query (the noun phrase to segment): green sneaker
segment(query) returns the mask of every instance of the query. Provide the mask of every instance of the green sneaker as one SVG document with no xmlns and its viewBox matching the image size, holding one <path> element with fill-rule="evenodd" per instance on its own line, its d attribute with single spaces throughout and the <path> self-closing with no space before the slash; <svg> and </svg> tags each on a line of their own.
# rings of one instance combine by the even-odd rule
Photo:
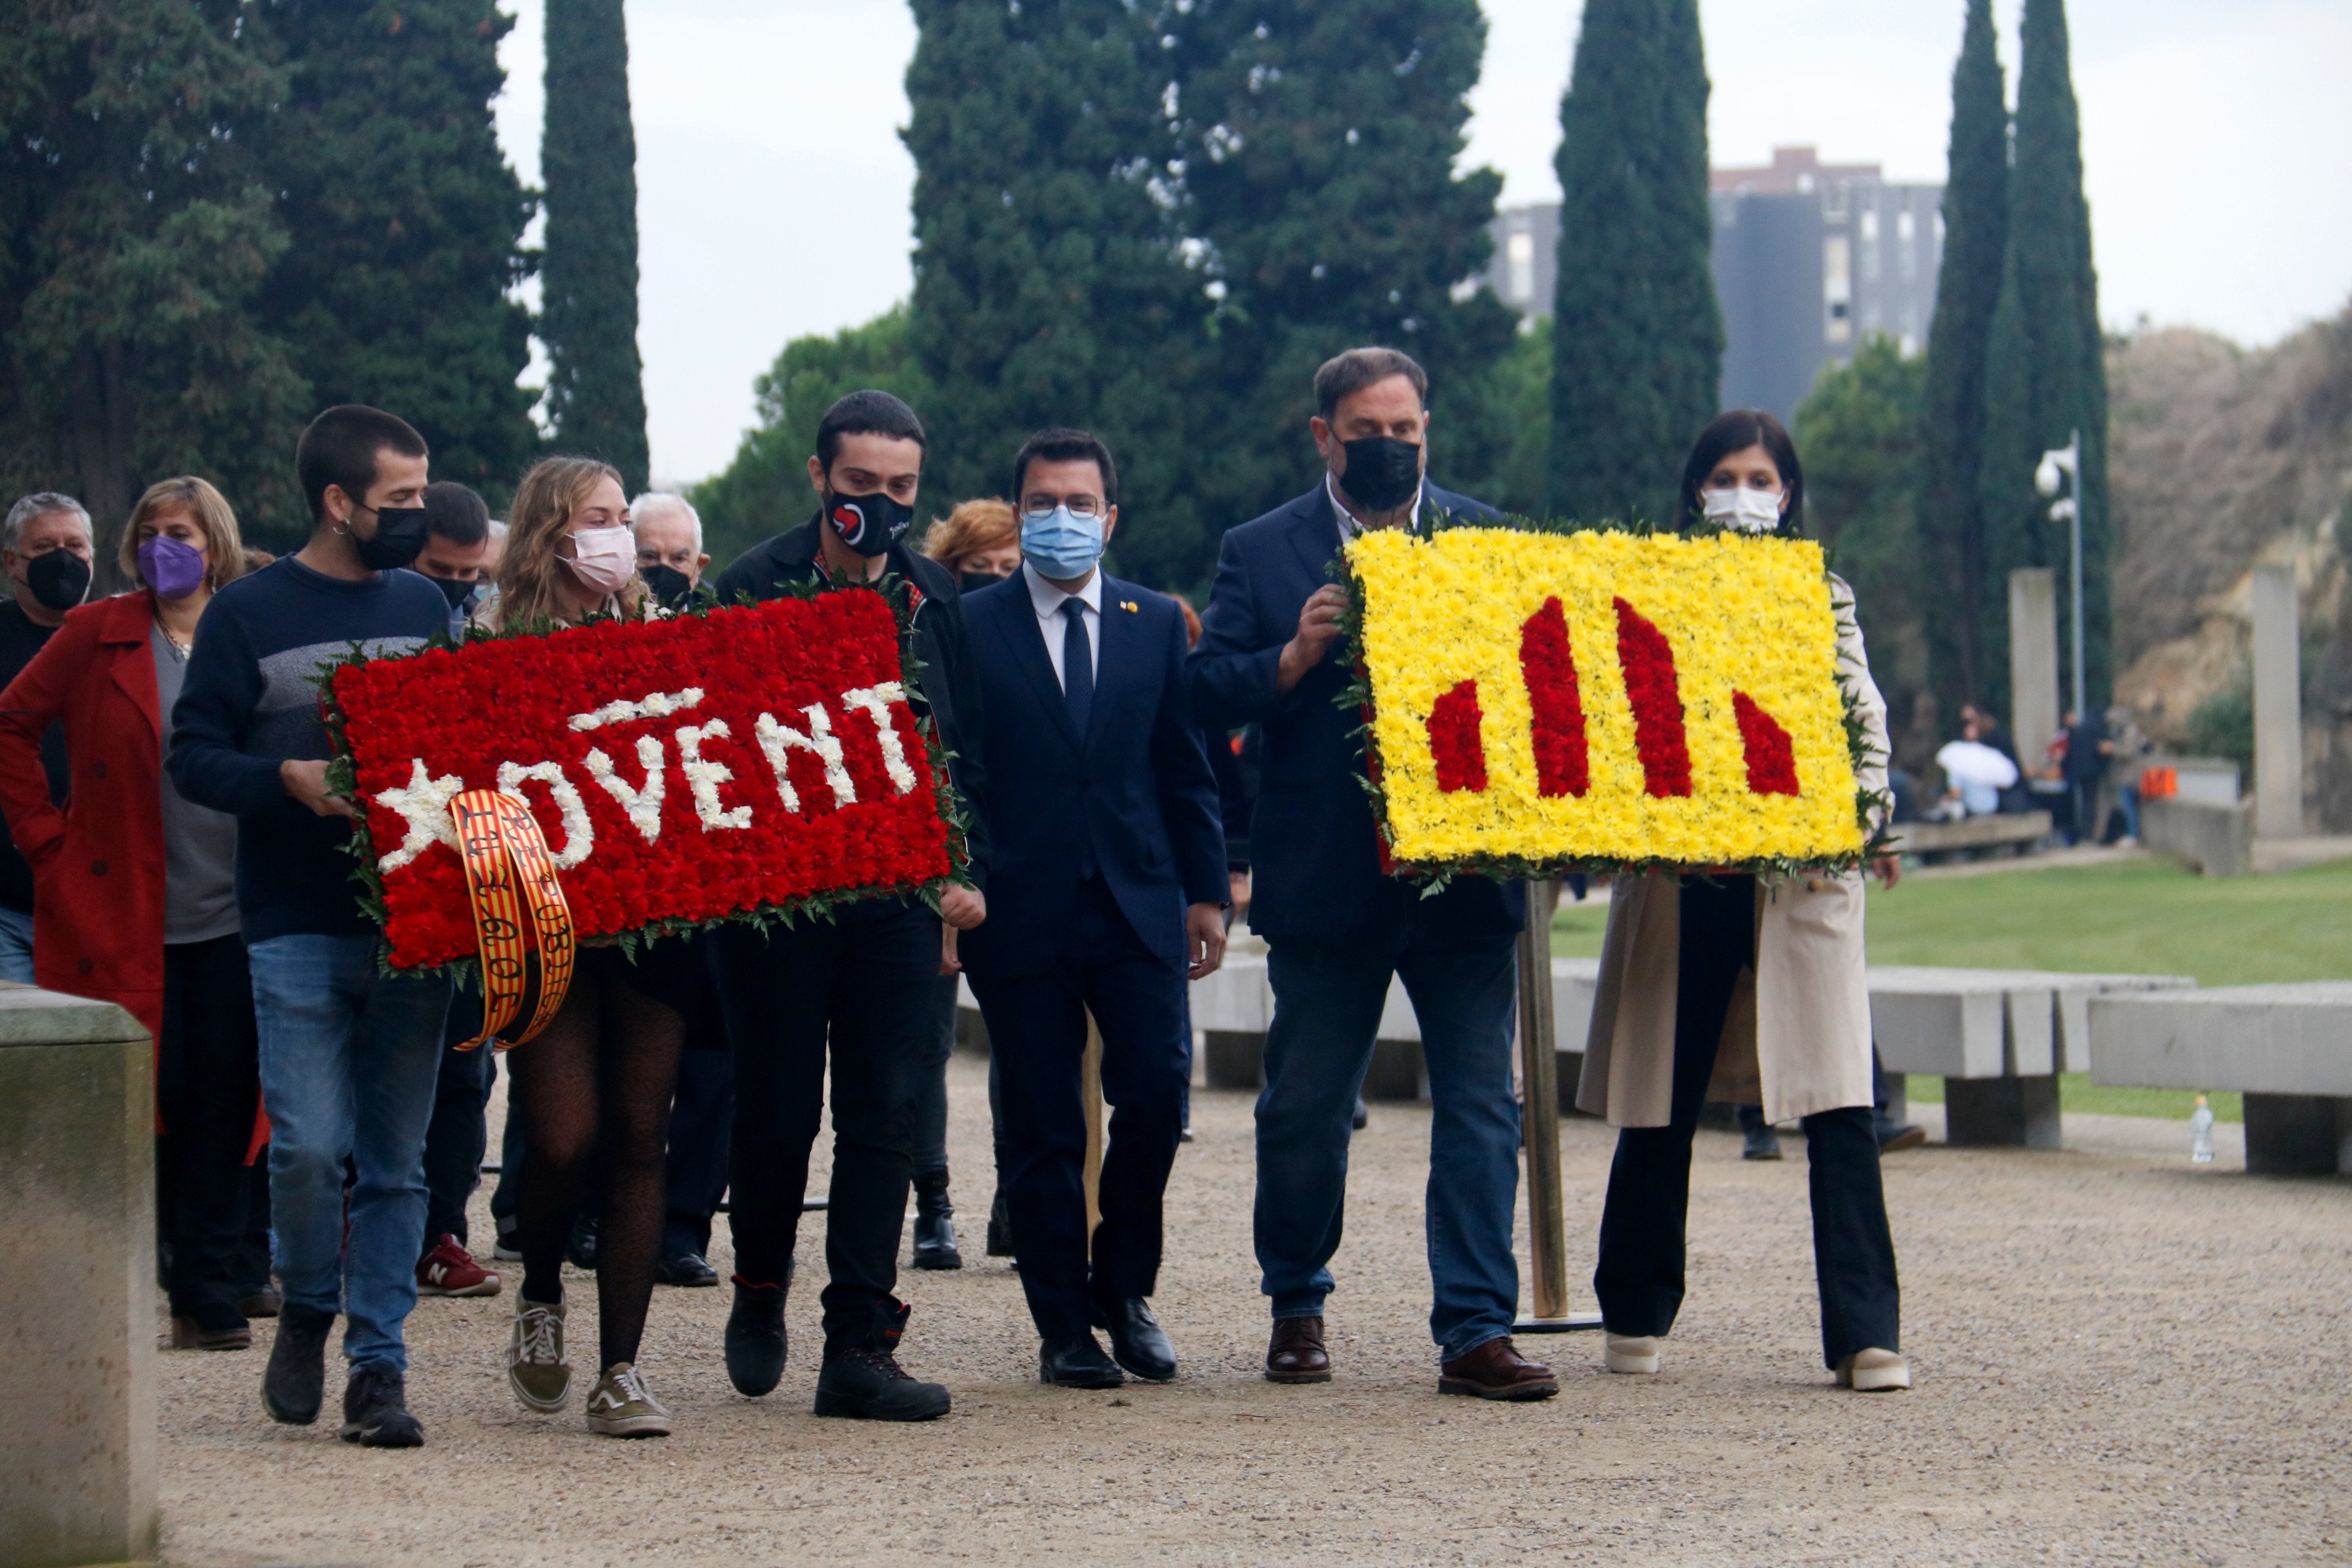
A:
<svg viewBox="0 0 2352 1568">
<path fill-rule="evenodd" d="M 646 1390 L 640 1373 L 629 1363 L 619 1363 L 604 1371 L 585 1405 L 586 1422 L 592 1433 L 625 1438 L 670 1435 L 671 1429 L 670 1413 Z"/>
<path fill-rule="evenodd" d="M 508 1359 L 509 1380 L 519 1399 L 527 1406 L 541 1412 L 560 1411 L 567 1404 L 572 1373 L 562 1349 L 566 1305 L 533 1302 L 518 1296 Z"/>
</svg>

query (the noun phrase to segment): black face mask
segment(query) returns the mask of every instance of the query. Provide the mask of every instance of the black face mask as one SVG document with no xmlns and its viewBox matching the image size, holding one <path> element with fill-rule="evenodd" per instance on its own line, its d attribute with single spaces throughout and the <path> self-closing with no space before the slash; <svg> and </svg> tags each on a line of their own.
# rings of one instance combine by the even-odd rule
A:
<svg viewBox="0 0 2352 1568">
<path fill-rule="evenodd" d="M 65 611 L 79 605 L 87 596 L 91 580 L 90 564 L 70 550 L 57 548 L 29 560 L 26 569 L 26 581 L 36 600 L 51 610 Z"/>
<path fill-rule="evenodd" d="M 453 610 L 464 610 L 472 601 L 482 585 L 479 581 L 468 582 L 446 578 L 435 577 L 431 579 L 444 593 Z"/>
<path fill-rule="evenodd" d="M 1005 581 L 1005 577 L 995 574 L 961 571 L 958 575 L 960 592 L 967 595 Z"/>
<path fill-rule="evenodd" d="M 884 492 L 845 497 L 828 490 L 824 504 L 825 520 L 846 547 L 869 560 L 882 555 L 913 521 L 914 510 L 895 500 Z"/>
<path fill-rule="evenodd" d="M 675 610 L 688 601 L 696 586 L 688 574 L 666 564 L 638 567 L 639 576 L 663 608 Z"/>
<path fill-rule="evenodd" d="M 1422 446 L 1379 435 L 1344 442 L 1346 467 L 1338 482 L 1343 490 L 1366 510 L 1375 512 L 1391 511 L 1411 500 L 1421 482 Z"/>
<path fill-rule="evenodd" d="M 428 541 L 427 511 L 422 508 L 393 509 L 374 509 L 378 525 L 373 537 L 362 538 L 353 532 L 353 542 L 362 563 L 372 570 L 383 571 L 408 567 L 418 558 Z"/>
</svg>

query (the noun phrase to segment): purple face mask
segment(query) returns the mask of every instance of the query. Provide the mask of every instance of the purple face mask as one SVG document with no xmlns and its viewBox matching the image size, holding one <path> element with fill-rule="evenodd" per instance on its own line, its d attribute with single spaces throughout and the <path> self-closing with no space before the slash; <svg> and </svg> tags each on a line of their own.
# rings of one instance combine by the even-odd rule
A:
<svg viewBox="0 0 2352 1568">
<path fill-rule="evenodd" d="M 207 566 L 202 552 L 175 538 L 157 534 L 142 543 L 137 550 L 137 559 L 142 577 L 161 598 L 175 600 L 183 598 L 194 592 L 204 583 Z"/>
</svg>

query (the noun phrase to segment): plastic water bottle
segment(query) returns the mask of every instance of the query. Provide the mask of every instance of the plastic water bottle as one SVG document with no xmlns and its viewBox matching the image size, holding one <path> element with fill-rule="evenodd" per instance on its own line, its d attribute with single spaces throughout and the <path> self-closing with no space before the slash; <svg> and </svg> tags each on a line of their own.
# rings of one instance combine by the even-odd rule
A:
<svg viewBox="0 0 2352 1568">
<path fill-rule="evenodd" d="M 2192 1137 L 2191 1159 L 2194 1163 L 2211 1163 L 2214 1159 L 2212 1131 L 2215 1119 L 2205 1096 L 2200 1094 L 2197 1097 L 2195 1108 L 2189 1121 Z"/>
</svg>

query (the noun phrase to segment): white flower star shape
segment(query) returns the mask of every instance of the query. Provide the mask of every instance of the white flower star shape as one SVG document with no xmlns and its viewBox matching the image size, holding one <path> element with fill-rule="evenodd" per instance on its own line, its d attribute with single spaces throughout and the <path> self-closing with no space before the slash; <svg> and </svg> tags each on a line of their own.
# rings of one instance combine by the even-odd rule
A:
<svg viewBox="0 0 2352 1568">
<path fill-rule="evenodd" d="M 379 859 L 379 873 L 389 874 L 413 862 L 436 841 L 448 845 L 455 851 L 458 847 L 454 823 L 449 814 L 450 802 L 467 787 L 456 774 L 429 779 L 423 761 L 414 758 L 411 779 L 405 786 L 384 790 L 375 797 L 376 803 L 398 814 L 405 822 L 405 832 L 400 846 Z"/>
</svg>

